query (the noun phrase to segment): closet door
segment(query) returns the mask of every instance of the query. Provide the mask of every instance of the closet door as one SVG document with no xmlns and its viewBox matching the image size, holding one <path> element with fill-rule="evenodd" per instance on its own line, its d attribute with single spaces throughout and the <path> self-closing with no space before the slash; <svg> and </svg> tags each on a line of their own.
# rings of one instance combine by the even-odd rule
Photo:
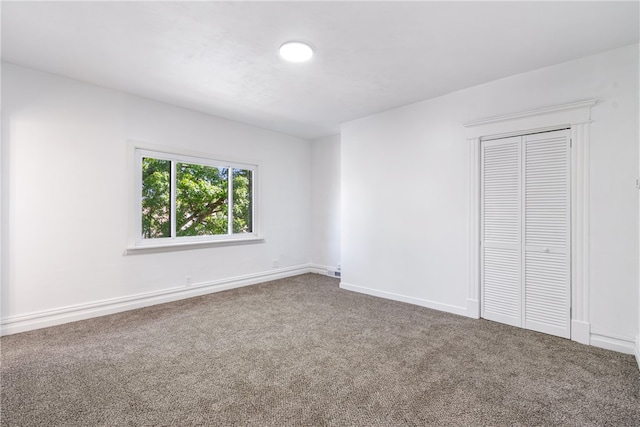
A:
<svg viewBox="0 0 640 427">
<path fill-rule="evenodd" d="M 566 130 L 524 136 L 524 249 L 524 328 L 564 337 L 570 338 L 570 192 L 569 188 L 570 176 L 569 134 Z"/>
<path fill-rule="evenodd" d="M 521 266 L 522 238 L 521 189 L 522 179 L 521 154 L 522 150 L 521 137 L 515 137 L 483 142 L 481 154 L 482 161 L 481 214 L 481 283 L 482 297 L 481 314 L 483 318 L 500 322 L 515 326 L 522 326 L 522 272 Z"/>
</svg>

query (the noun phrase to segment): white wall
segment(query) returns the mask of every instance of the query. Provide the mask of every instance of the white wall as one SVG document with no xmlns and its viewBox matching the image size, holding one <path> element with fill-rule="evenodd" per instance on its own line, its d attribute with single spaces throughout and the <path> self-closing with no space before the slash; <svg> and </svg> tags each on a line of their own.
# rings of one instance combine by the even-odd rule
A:
<svg viewBox="0 0 640 427">
<path fill-rule="evenodd" d="M 149 295 L 186 288 L 186 275 L 192 276 L 192 290 L 201 284 L 224 283 L 238 279 L 269 279 L 275 274 L 293 274 L 308 266 L 310 242 L 311 145 L 309 141 L 229 121 L 64 78 L 8 64 L 2 64 L 2 161 L 3 205 L 8 205 L 8 215 L 3 215 L 3 244 L 2 319 L 5 332 L 15 331 L 30 322 L 44 322 L 37 316 L 60 314 L 65 308 L 125 300 L 130 296 Z M 150 254 L 124 255 L 127 239 L 130 179 L 127 145 L 129 139 L 209 154 L 214 157 L 259 164 L 262 230 L 265 238 L 263 243 L 208 248 Z M 45 316 L 44 324 L 59 318 Z M 275 260 L 279 261 L 279 269 L 272 268 Z M 17 326 L 10 323 L 22 319 Z"/>
<path fill-rule="evenodd" d="M 340 265 L 340 135 L 337 135 L 312 141 L 311 150 L 312 154 L 311 177 L 312 185 L 311 198 L 311 236 L 312 240 L 311 255 L 312 263 L 320 270 L 333 269 Z"/>
<path fill-rule="evenodd" d="M 637 363 L 640 369 L 640 281 L 639 279 L 638 286 L 638 326 L 636 338 L 636 346 L 635 353 Z M 639 156 L 640 154 L 640 121 L 638 124 L 638 132 Z M 640 45 L 638 45 L 638 67 L 640 70 Z M 638 84 L 640 87 L 640 72 L 637 77 L 638 79 Z M 640 168 L 638 171 L 638 175 L 640 178 Z M 640 266 L 640 257 L 637 262 Z M 640 211 L 640 204 L 638 205 L 639 213 Z M 639 167 L 640 165 L 640 157 L 639 159 Z M 639 232 L 640 230 L 640 223 L 639 225 Z M 639 215 L 639 222 L 640 220 L 640 214 Z M 639 199 L 639 204 L 640 202 L 640 197 Z M 640 233 L 639 238 L 640 240 Z"/>
<path fill-rule="evenodd" d="M 591 139 L 590 320 L 592 334 L 606 337 L 618 348 L 631 349 L 638 330 L 638 193 L 633 186 L 638 173 L 638 46 L 629 46 L 578 60 L 507 78 L 343 124 L 341 142 L 342 234 L 343 287 L 416 303 L 465 315 L 469 276 L 468 249 L 469 162 L 463 123 L 484 118 L 593 98 L 600 100 L 592 111 Z"/>
</svg>

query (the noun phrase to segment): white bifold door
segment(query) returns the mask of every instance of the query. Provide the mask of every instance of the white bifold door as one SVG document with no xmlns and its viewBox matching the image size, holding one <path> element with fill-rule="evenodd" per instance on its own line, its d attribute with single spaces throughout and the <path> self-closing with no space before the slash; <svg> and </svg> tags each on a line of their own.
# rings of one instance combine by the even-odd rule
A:
<svg viewBox="0 0 640 427">
<path fill-rule="evenodd" d="M 570 138 L 568 129 L 486 141 L 482 141 L 481 238 L 481 250 L 482 318 L 567 338 L 570 336 Z"/>
</svg>

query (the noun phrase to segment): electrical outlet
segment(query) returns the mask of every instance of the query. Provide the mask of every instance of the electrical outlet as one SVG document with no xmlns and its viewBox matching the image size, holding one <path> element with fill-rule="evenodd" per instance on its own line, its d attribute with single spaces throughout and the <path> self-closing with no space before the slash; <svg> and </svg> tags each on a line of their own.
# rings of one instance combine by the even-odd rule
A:
<svg viewBox="0 0 640 427">
<path fill-rule="evenodd" d="M 188 286 L 192 284 L 192 280 L 191 276 L 186 276 L 186 285 Z"/>
</svg>

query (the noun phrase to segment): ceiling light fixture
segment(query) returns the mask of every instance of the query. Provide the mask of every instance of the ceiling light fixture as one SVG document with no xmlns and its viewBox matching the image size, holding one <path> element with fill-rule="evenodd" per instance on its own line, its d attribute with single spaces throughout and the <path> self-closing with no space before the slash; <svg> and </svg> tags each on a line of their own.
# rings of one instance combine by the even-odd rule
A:
<svg viewBox="0 0 640 427">
<path fill-rule="evenodd" d="M 309 60 L 313 55 L 313 51 L 312 47 L 308 44 L 303 42 L 297 41 L 290 41 L 281 45 L 279 49 L 280 56 L 284 59 L 291 62 L 304 62 Z"/>
</svg>

